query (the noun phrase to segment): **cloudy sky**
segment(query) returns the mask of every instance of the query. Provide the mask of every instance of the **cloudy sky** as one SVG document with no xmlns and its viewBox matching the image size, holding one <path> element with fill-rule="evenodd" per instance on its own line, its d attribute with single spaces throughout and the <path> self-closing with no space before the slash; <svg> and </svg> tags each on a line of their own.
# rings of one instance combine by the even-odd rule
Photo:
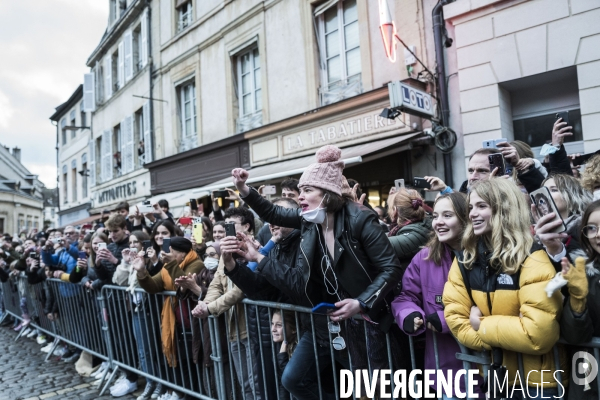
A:
<svg viewBox="0 0 600 400">
<path fill-rule="evenodd" d="M 47 187 L 56 187 L 56 130 L 49 119 L 58 105 L 66 101 L 83 80 L 83 74 L 88 72 L 85 62 L 99 42 L 107 24 L 108 14 L 108 0 L 0 0 L 0 50 L 2 57 L 0 64 L 0 144 L 11 147 L 19 146 L 22 150 L 22 162 L 32 173 L 37 174 Z"/>
</svg>

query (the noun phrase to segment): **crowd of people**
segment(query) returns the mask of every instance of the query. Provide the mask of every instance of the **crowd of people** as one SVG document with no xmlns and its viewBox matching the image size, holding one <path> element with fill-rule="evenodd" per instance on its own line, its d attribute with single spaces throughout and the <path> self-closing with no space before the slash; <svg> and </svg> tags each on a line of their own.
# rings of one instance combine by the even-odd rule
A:
<svg viewBox="0 0 600 400">
<path fill-rule="evenodd" d="M 546 162 L 536 160 L 529 145 L 518 141 L 497 143 L 495 148 L 480 148 L 469 158 L 467 180 L 457 189 L 448 186 L 438 177 L 425 177 L 436 197 L 433 202 L 425 201 L 423 193 L 409 187 L 392 187 L 386 204 L 372 208 L 356 182 L 344 176 L 340 150 L 334 146 L 323 146 L 298 180 L 290 178 L 280 183 L 281 197 L 270 199 L 245 183 L 253 172 L 238 168 L 231 171 L 235 190 L 227 189 L 237 206 L 223 209 L 213 197 L 211 214 L 193 213 L 202 222 L 202 240 L 188 234 L 190 226 L 173 217 L 165 200 L 158 203 L 152 213 L 144 214 L 122 202 L 105 221 L 92 226 L 30 233 L 20 238 L 4 235 L 0 252 L 0 281 L 22 276 L 31 285 L 44 285 L 44 314 L 51 320 L 59 319 L 55 295 L 67 299 L 83 289 L 98 293 L 106 284 L 128 287 L 132 323 L 140 370 L 153 377 L 160 374 L 150 353 L 153 343 L 159 343 L 170 368 L 186 369 L 191 361 L 207 369 L 205 382 L 190 382 L 183 373 L 177 386 L 208 392 L 215 375 L 207 316 L 219 317 L 223 358 L 230 359 L 238 391 L 247 399 L 303 399 L 334 398 L 336 392 L 330 377 L 341 369 L 411 369 L 409 335 L 421 339 L 422 347 L 414 349 L 419 368 L 437 369 L 433 341 L 437 339 L 437 364 L 442 371 L 457 371 L 464 367 L 454 355 L 460 351 L 458 342 L 471 349 L 491 351 L 493 371 L 505 370 L 510 388 L 517 385 L 520 353 L 529 393 L 509 390 L 503 397 L 516 399 L 561 396 L 579 400 L 599 398 L 595 384 L 579 385 L 572 381 L 570 357 L 594 336 L 600 336 L 600 235 L 600 154 L 589 158 L 583 166 L 574 165 L 562 142 L 571 131 L 560 120 L 555 124 Z M 53 348 L 51 339 L 29 327 L 31 319 L 21 287 L 21 319 L 5 318 L 3 325 L 26 332 L 48 351 Z M 154 398 L 173 400 L 185 398 L 183 394 L 148 379 L 139 400 Z M 139 376 L 128 370 L 111 388 L 111 395 L 118 397 L 137 391 Z M 314 308 L 315 314 L 299 313 L 260 306 L 249 308 L 241 301 L 247 299 Z M 69 363 L 80 358 L 81 349 L 59 345 L 53 353 Z M 162 307 L 151 306 L 146 297 L 166 291 L 176 291 L 176 297 L 166 297 Z M 499 154 L 513 168 L 509 175 L 490 164 L 490 156 Z M 49 289 L 47 279 L 56 277 L 65 283 L 58 294 Z M 489 387 L 480 379 L 477 391 L 482 399 Z M 558 369 L 564 370 L 561 383 L 549 377 Z M 573 346 L 558 345 L 558 352 L 552 351 L 561 336 Z M 102 363 L 93 376 L 100 377 L 109 365 Z M 147 323 L 151 316 L 160 326 Z"/>
</svg>

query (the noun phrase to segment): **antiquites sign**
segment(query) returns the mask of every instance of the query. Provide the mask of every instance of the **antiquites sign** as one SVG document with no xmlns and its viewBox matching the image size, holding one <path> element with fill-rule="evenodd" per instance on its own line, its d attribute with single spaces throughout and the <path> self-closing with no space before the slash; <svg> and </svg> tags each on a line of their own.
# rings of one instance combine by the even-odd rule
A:
<svg viewBox="0 0 600 400">
<path fill-rule="evenodd" d="M 137 192 L 137 182 L 134 180 L 129 182 L 116 185 L 105 189 L 97 193 L 97 203 L 99 204 L 121 200 L 125 200 L 131 198 L 135 196 Z"/>
</svg>

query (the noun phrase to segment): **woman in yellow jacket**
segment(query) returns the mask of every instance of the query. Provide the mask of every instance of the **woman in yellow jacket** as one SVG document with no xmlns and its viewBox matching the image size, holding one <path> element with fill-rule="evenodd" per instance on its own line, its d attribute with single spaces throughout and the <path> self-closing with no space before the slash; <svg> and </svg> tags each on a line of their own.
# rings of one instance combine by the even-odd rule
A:
<svg viewBox="0 0 600 400">
<path fill-rule="evenodd" d="M 559 338 L 559 318 L 563 307 L 560 291 L 548 298 L 544 288 L 555 274 L 555 270 L 544 249 L 532 250 L 534 242 L 529 229 L 530 214 L 524 197 L 515 184 L 507 180 L 498 178 L 480 182 L 473 186 L 469 196 L 469 221 L 462 240 L 463 253 L 453 263 L 443 292 L 444 315 L 451 332 L 464 345 L 475 350 L 494 350 L 494 363 L 506 367 L 509 387 L 508 398 L 521 399 L 524 393 L 520 389 L 529 386 L 529 398 L 541 398 L 543 389 L 543 397 L 562 395 L 568 379 L 567 373 L 562 374 L 563 384 L 559 385 L 555 378 L 555 365 L 552 349 Z M 515 380 L 518 370 L 517 352 L 523 354 L 524 374 Z M 566 361 L 561 351 L 561 368 L 567 372 Z M 494 387 L 490 379 L 489 389 Z"/>
</svg>

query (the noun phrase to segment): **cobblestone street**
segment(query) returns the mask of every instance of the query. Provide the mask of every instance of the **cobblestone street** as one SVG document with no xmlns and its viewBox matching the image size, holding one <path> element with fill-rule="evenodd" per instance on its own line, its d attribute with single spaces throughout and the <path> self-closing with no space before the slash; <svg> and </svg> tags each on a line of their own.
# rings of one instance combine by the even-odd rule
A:
<svg viewBox="0 0 600 400">
<path fill-rule="evenodd" d="M 41 346 L 36 343 L 35 339 L 21 338 L 15 342 L 17 333 L 4 326 L 0 331 L 0 400 L 23 400 L 54 399 L 58 400 L 75 399 L 114 399 L 107 390 L 104 396 L 100 397 L 98 388 L 92 385 L 94 379 L 81 377 L 76 371 L 73 363 L 67 363 L 60 361 L 55 361 L 56 357 L 51 357 L 48 362 L 44 362 L 46 354 L 40 351 Z M 119 398 L 127 400 L 135 399 L 142 391 L 144 387 L 143 379 L 139 381 L 138 390 L 134 395 L 124 396 Z"/>
</svg>

